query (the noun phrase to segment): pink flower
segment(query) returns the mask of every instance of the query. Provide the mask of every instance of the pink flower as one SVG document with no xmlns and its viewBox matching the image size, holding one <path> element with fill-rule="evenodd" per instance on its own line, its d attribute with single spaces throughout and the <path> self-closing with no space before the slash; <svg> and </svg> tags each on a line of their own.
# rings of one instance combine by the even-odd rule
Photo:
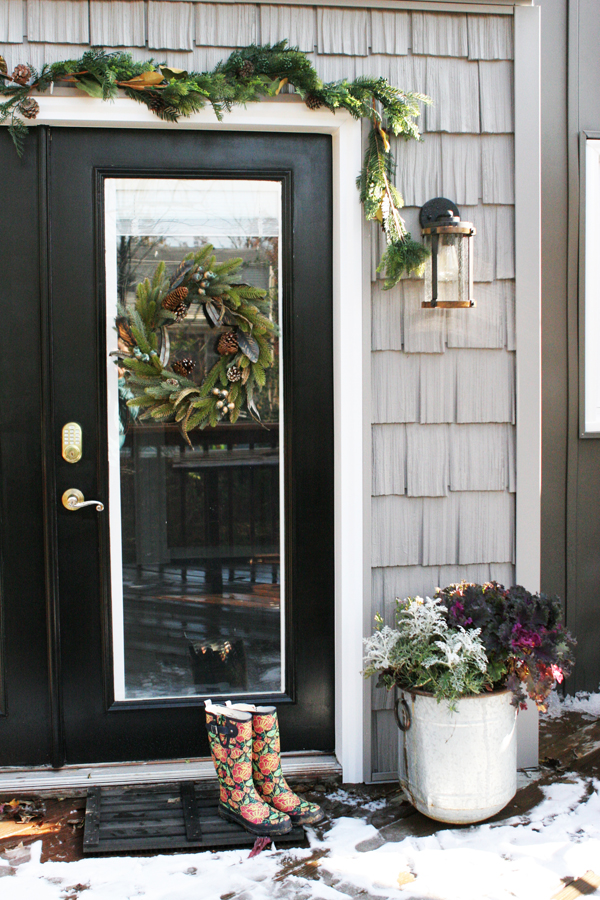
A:
<svg viewBox="0 0 600 900">
<path fill-rule="evenodd" d="M 563 682 L 564 677 L 561 668 L 556 665 L 552 664 L 550 667 L 553 678 L 559 683 Z"/>
</svg>

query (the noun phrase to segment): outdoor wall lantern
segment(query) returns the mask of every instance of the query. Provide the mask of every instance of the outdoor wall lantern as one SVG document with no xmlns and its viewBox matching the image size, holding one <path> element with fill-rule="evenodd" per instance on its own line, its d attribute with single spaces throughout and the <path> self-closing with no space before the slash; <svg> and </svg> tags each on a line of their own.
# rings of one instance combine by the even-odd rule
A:
<svg viewBox="0 0 600 900">
<path fill-rule="evenodd" d="M 472 223 L 460 221 L 460 212 L 455 203 L 445 198 L 436 198 L 427 202 L 420 210 L 420 222 L 425 246 L 431 251 L 426 261 L 424 275 L 424 293 L 425 299 L 422 303 L 422 308 L 465 308 L 477 305 L 472 297 L 473 268 L 472 239 L 476 232 Z"/>
</svg>

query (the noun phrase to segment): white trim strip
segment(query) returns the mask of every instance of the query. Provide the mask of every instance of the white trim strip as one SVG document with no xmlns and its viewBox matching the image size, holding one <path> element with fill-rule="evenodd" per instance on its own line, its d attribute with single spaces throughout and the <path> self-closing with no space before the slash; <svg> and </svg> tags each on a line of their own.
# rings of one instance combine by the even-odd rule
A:
<svg viewBox="0 0 600 900">
<path fill-rule="evenodd" d="M 364 345 L 362 267 L 362 208 L 357 201 L 355 180 L 362 163 L 361 123 L 349 118 L 333 137 L 334 221 L 333 250 L 334 283 L 334 402 L 335 484 L 335 504 L 336 538 L 335 555 L 336 751 L 344 771 L 344 782 L 363 782 L 363 681 L 362 677 L 364 521 L 363 467 L 371 463 L 363 455 L 363 424 L 364 420 L 363 371 L 366 367 Z"/>
<path fill-rule="evenodd" d="M 514 65 L 515 117 L 515 243 L 516 249 L 517 441 L 516 581 L 532 591 L 540 590 L 541 544 L 541 110 L 540 106 L 541 84 L 540 7 L 515 9 L 515 61 Z"/>
<path fill-rule="evenodd" d="M 514 6 L 529 6 L 533 4 L 533 0 L 493 0 L 487 3 L 483 3 L 479 0 L 460 0 L 456 3 L 451 0 L 277 0 L 277 5 L 330 7 L 370 9 L 393 9 L 397 11 L 411 10 L 441 12 L 465 12 L 474 13 L 505 14 L 512 15 Z M 233 3 L 239 0 L 218 0 L 222 2 Z M 270 5 L 269 0 L 262 0 L 261 5 Z M 213 0 L 202 0 L 202 2 L 213 2 Z"/>
<path fill-rule="evenodd" d="M 185 762 L 175 761 L 122 764 L 108 764 L 93 766 L 68 766 L 60 770 L 42 769 L 0 769 L 0 793 L 20 792 L 53 793 L 59 791 L 84 794 L 90 786 L 161 784 L 190 780 L 200 782 L 216 782 L 215 768 L 211 759 L 199 758 Z M 315 754 L 282 754 L 282 769 L 287 778 L 298 780 L 320 780 L 340 777 L 342 769 L 334 755 Z"/>
<path fill-rule="evenodd" d="M 515 94 L 515 179 L 516 365 L 517 433 L 516 466 L 517 477 L 516 510 L 516 582 L 533 591 L 540 590 L 541 572 L 541 102 L 541 42 L 540 7 L 515 8 L 514 88 Z M 530 701 L 526 712 L 519 715 L 517 725 L 517 744 L 518 766 L 524 768 L 538 765 L 538 710 Z"/>
</svg>

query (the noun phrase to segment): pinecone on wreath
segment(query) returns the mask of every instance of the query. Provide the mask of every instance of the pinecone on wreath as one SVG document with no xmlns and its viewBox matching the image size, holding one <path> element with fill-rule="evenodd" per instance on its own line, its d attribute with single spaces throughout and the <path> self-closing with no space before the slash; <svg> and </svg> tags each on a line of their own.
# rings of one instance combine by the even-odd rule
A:
<svg viewBox="0 0 600 900">
<path fill-rule="evenodd" d="M 18 64 L 14 69 L 12 75 L 13 81 L 18 84 L 23 86 L 27 84 L 32 75 L 32 71 L 30 67 L 23 64 Z"/>
<path fill-rule="evenodd" d="M 237 382 L 241 380 L 242 376 L 242 371 L 239 367 L 235 366 L 230 366 L 227 370 L 227 377 L 230 382 Z"/>
<path fill-rule="evenodd" d="M 317 110 L 323 106 L 322 100 L 315 95 L 310 94 L 305 97 L 305 103 L 308 108 L 312 110 Z"/>
<path fill-rule="evenodd" d="M 8 76 L 8 72 L 6 60 L 5 61 L 4 57 L 0 56 L 0 76 Z"/>
<path fill-rule="evenodd" d="M 240 67 L 238 71 L 239 77 L 244 78 L 249 78 L 253 76 L 255 72 L 255 66 L 250 60 L 246 60 Z"/>
<path fill-rule="evenodd" d="M 195 367 L 195 363 L 192 359 L 188 358 L 184 358 L 176 361 L 172 364 L 173 371 L 178 375 L 187 377 L 191 374 Z"/>
<path fill-rule="evenodd" d="M 31 98 L 25 98 L 20 104 L 18 108 L 23 117 L 29 119 L 35 119 L 39 113 L 40 109 L 39 105 L 35 99 Z"/>
<path fill-rule="evenodd" d="M 188 288 L 185 286 L 180 286 L 169 293 L 164 297 L 161 304 L 162 308 L 173 312 L 178 313 L 182 304 L 185 305 L 187 312 L 187 306 L 185 302 L 189 292 Z"/>
<path fill-rule="evenodd" d="M 217 344 L 217 351 L 219 355 L 224 356 L 237 352 L 239 348 L 239 343 L 235 332 L 230 331 L 221 335 Z"/>
<path fill-rule="evenodd" d="M 181 322 L 186 316 L 189 310 L 188 305 L 183 301 L 174 311 L 175 315 L 175 319 L 176 323 Z"/>
</svg>

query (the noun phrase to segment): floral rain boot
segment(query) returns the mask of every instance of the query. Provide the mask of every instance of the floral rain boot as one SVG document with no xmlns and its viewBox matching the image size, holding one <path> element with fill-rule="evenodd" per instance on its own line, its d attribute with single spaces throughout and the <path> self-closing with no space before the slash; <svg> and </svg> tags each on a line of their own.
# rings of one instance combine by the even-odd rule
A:
<svg viewBox="0 0 600 900">
<path fill-rule="evenodd" d="M 241 825 L 248 831 L 256 835 L 275 836 L 288 833 L 293 826 L 289 816 L 283 812 L 264 802 L 255 789 L 252 777 L 252 717 L 249 713 L 213 704 L 209 699 L 206 703 L 206 724 L 212 756 L 220 785 L 219 815 L 223 818 Z"/>
<path fill-rule="evenodd" d="M 287 814 L 295 825 L 309 825 L 318 823 L 324 819 L 324 813 L 320 807 L 301 798 L 290 789 L 283 775 L 280 754 L 280 738 L 276 707 L 258 707 L 246 704 L 231 704 L 227 702 L 227 708 L 232 711 L 248 712 L 252 714 L 252 769 L 255 788 L 260 798 L 276 809 Z"/>
</svg>

